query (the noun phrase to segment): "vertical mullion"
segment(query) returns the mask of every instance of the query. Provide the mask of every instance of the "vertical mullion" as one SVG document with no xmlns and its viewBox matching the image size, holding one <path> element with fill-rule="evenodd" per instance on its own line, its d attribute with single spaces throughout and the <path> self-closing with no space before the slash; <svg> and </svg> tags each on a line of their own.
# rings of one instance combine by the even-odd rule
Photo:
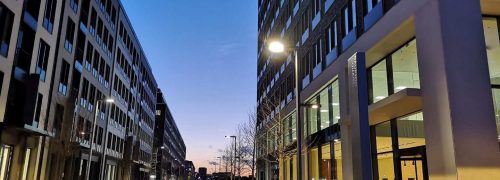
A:
<svg viewBox="0 0 500 180">
<path fill-rule="evenodd" d="M 395 179 L 402 179 L 401 165 L 400 160 L 400 154 L 399 147 L 398 136 L 397 119 L 393 119 L 390 121 L 391 135 L 392 142 L 393 156 L 393 161 L 394 167 Z"/>
<path fill-rule="evenodd" d="M 391 55 L 387 56 L 386 59 L 387 78 L 388 84 L 387 83 L 388 90 L 388 94 L 389 96 L 393 94 L 394 94 L 394 79 L 393 74 L 392 57 L 392 52 Z"/>
</svg>

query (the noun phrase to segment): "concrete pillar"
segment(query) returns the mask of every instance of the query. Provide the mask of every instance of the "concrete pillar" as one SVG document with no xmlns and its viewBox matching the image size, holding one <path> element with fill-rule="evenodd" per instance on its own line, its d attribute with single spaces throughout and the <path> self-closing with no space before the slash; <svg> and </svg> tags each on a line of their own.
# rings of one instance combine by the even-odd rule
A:
<svg viewBox="0 0 500 180">
<path fill-rule="evenodd" d="M 338 79 L 339 79 L 340 113 L 341 119 L 339 119 L 339 122 L 341 134 L 341 141 L 342 167 L 342 174 L 344 180 L 353 180 L 352 161 L 352 157 L 351 152 L 352 142 L 350 134 L 351 130 L 350 129 L 350 121 L 348 117 L 349 115 L 347 110 L 348 110 L 349 101 L 348 96 L 349 96 L 348 82 L 347 82 L 349 77 L 347 72 L 347 68 L 343 68 L 344 71 L 339 72 Z"/>
<path fill-rule="evenodd" d="M 498 143 L 489 77 L 486 51 L 479 0 L 429 0 L 429 2 L 416 12 L 415 18 L 417 45 L 423 103 L 423 109 L 428 167 L 430 179 L 500 179 L 500 152 Z"/>
<path fill-rule="evenodd" d="M 350 151 L 351 159 L 345 159 L 351 161 L 352 165 L 352 178 L 356 180 L 372 180 L 371 150 L 370 145 L 370 132 L 368 120 L 368 97 L 366 67 L 365 57 L 364 53 L 360 53 L 358 52 L 348 59 L 347 66 L 347 82 L 346 86 L 348 89 L 348 103 L 347 110 L 349 115 L 347 120 L 350 122 L 347 126 L 348 131 L 347 133 L 350 143 L 348 143 Z"/>
</svg>

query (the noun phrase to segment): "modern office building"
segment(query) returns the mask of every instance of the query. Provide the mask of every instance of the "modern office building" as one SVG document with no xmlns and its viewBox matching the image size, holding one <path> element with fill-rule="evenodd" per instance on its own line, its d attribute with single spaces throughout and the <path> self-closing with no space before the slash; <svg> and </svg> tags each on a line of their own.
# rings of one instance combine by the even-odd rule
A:
<svg viewBox="0 0 500 180">
<path fill-rule="evenodd" d="M 164 95 L 160 89 L 157 90 L 156 115 L 155 126 L 154 133 L 155 131 L 154 152 L 153 154 L 154 158 L 156 175 L 156 179 L 184 179 L 186 175 L 185 167 L 186 147 L 181 135 L 178 129 L 172 114 L 166 102 Z"/>
<path fill-rule="evenodd" d="M 90 179 L 149 179 L 153 150 L 153 142 L 157 85 L 145 55 L 123 8 L 119 0 L 0 0 L 0 126 L 1 132 L 0 155 L 0 179 L 85 179 L 89 173 Z"/>
<path fill-rule="evenodd" d="M 499 79 L 500 65 L 500 1 L 491 0 L 259 0 L 258 37 L 257 102 L 258 106 L 257 173 L 258 179 L 402 179 L 500 179 L 500 83 Z M 289 51 L 279 54 L 274 54 L 266 50 L 271 41 L 282 41 Z M 298 78 L 299 108 L 295 104 L 295 78 Z M 294 58 L 298 58 L 298 76 L 294 77 Z M 298 55 L 294 57 L 294 49 Z"/>
<path fill-rule="evenodd" d="M 196 179 L 195 174 L 196 176 L 195 170 L 196 170 L 194 165 L 192 161 L 190 161 L 186 160 L 184 164 L 185 166 L 184 165 L 185 171 L 185 178 L 183 179 L 188 180 L 192 180 Z"/>
</svg>

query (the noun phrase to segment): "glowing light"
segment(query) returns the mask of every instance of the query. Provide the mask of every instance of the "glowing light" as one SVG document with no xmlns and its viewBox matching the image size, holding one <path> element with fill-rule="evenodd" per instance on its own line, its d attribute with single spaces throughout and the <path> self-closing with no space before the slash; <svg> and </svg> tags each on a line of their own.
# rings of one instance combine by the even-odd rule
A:
<svg viewBox="0 0 500 180">
<path fill-rule="evenodd" d="M 276 41 L 275 42 L 271 42 L 269 45 L 269 51 L 273 52 L 274 53 L 279 53 L 284 52 L 285 48 L 284 49 L 284 44 L 280 42 Z"/>
</svg>

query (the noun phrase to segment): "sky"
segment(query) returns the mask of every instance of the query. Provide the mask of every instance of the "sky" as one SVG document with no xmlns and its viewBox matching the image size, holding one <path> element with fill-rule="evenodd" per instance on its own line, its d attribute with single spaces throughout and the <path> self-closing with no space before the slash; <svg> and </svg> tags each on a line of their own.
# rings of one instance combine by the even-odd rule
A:
<svg viewBox="0 0 500 180">
<path fill-rule="evenodd" d="M 233 135 L 237 124 L 247 121 L 249 112 L 255 107 L 256 97 L 257 1 L 251 0 L 121 0 L 125 10 L 152 68 L 157 82 L 163 93 L 187 148 L 187 155 L 186 159 L 194 162 L 196 168 L 203 166 L 212 169 L 214 165 L 209 165 L 207 161 L 214 161 L 218 155 L 218 150 L 224 148 L 231 140 L 223 137 L 227 135 Z"/>
</svg>

